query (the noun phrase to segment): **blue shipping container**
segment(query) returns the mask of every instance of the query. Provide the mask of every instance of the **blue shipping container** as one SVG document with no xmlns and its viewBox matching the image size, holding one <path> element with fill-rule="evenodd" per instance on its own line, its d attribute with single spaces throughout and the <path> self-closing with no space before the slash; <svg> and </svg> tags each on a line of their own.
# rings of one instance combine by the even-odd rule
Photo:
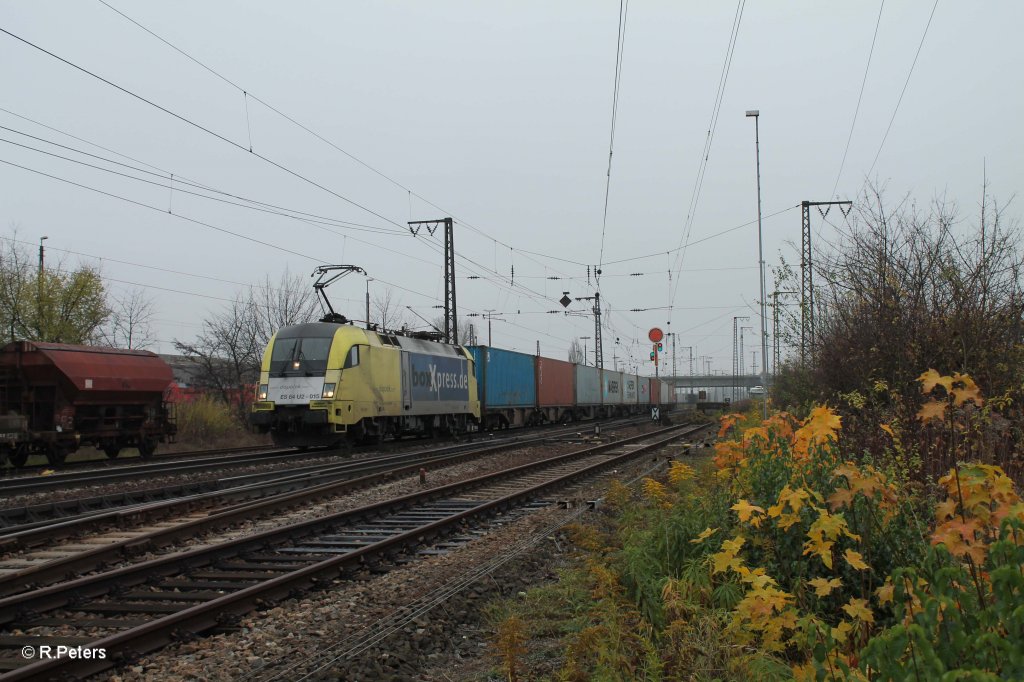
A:
<svg viewBox="0 0 1024 682">
<path fill-rule="evenodd" d="M 531 355 L 484 346 L 467 347 L 475 360 L 478 389 L 484 410 L 508 407 L 528 407 L 536 405 L 535 357 Z"/>
</svg>

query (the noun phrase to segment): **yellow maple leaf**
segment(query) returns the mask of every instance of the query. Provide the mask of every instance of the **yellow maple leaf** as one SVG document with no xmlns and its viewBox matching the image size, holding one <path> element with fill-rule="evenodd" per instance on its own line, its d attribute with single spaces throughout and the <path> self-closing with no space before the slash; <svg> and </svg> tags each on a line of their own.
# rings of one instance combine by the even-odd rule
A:
<svg viewBox="0 0 1024 682">
<path fill-rule="evenodd" d="M 863 622 L 872 623 L 874 622 L 873 614 L 865 599 L 851 598 L 851 600 L 841 608 L 852 618 L 858 619 Z"/>
<path fill-rule="evenodd" d="M 699 544 L 710 537 L 719 530 L 716 528 L 712 528 L 708 527 L 703 531 L 695 538 L 690 540 L 689 542 L 695 544 Z"/>
<path fill-rule="evenodd" d="M 741 547 L 744 544 L 745 540 L 742 536 L 738 536 L 722 543 L 722 550 L 729 553 L 734 557 Z"/>
<path fill-rule="evenodd" d="M 808 491 L 802 488 L 791 489 L 788 484 L 780 491 L 779 498 L 779 504 L 788 504 L 794 513 L 798 513 L 803 505 L 803 501 L 809 497 Z"/>
<path fill-rule="evenodd" d="M 842 583 L 839 578 L 827 579 L 819 577 L 808 581 L 808 583 L 814 587 L 816 595 L 823 597 L 829 595 L 832 591 L 834 589 L 841 587 Z"/>
<path fill-rule="evenodd" d="M 752 585 L 753 589 L 762 589 L 769 585 L 773 586 L 778 584 L 771 576 L 763 574 L 758 574 L 751 572 L 750 574 L 743 577 L 742 580 Z"/>
<path fill-rule="evenodd" d="M 936 385 L 941 385 L 948 391 L 952 390 L 953 377 L 940 375 L 935 369 L 929 369 L 917 378 L 922 384 L 922 392 L 926 394 L 930 393 L 934 389 Z"/>
<path fill-rule="evenodd" d="M 894 585 L 889 577 L 887 577 L 885 584 L 876 589 L 875 593 L 879 600 L 879 603 L 883 604 L 892 602 L 894 597 Z"/>
<path fill-rule="evenodd" d="M 764 509 L 758 506 L 752 505 L 744 499 L 741 499 L 729 508 L 737 512 L 739 521 L 746 522 L 750 519 L 753 514 L 764 515 Z"/>
<path fill-rule="evenodd" d="M 962 387 L 953 388 L 951 391 L 954 397 L 954 405 L 959 406 L 970 400 L 980 407 L 983 403 L 980 390 L 971 377 L 966 374 L 955 373 L 953 377 L 954 381 L 963 385 Z"/>
<path fill-rule="evenodd" d="M 888 424 L 880 424 L 880 428 L 887 433 L 894 439 L 896 438 L 893 428 Z"/>
<path fill-rule="evenodd" d="M 834 640 L 839 643 L 844 643 L 854 626 L 848 621 L 842 621 L 836 626 L 831 628 L 831 635 Z"/>
<path fill-rule="evenodd" d="M 742 560 L 731 553 L 723 551 L 710 556 L 712 557 L 713 567 L 712 573 L 726 572 L 731 568 L 740 573 L 743 567 Z"/>
<path fill-rule="evenodd" d="M 950 498 L 936 505 L 936 518 L 939 522 L 943 522 L 953 517 L 956 513 L 957 502 L 951 498 Z"/>
<path fill-rule="evenodd" d="M 926 422 L 933 419 L 942 419 L 945 413 L 946 403 L 934 400 L 931 400 L 923 405 L 917 414 L 918 418 Z"/>
<path fill-rule="evenodd" d="M 832 548 L 835 543 L 832 541 L 805 541 L 803 555 L 818 555 L 829 569 L 833 569 Z"/>
<path fill-rule="evenodd" d="M 810 416 L 806 419 L 801 427 L 794 435 L 794 445 L 793 450 L 798 459 L 804 459 L 809 456 L 809 448 L 816 443 L 824 443 L 831 439 L 837 439 L 836 433 L 841 427 L 841 418 L 832 409 L 825 406 L 819 406 L 812 410 Z"/>
<path fill-rule="evenodd" d="M 801 521 L 800 515 L 795 514 L 784 514 L 779 517 L 777 524 L 782 530 L 787 530 L 795 524 Z"/>
<path fill-rule="evenodd" d="M 768 431 L 766 427 L 762 426 L 760 427 L 754 427 L 746 429 L 743 434 L 743 442 L 744 446 L 748 446 L 753 442 L 755 438 L 761 440 L 765 443 L 767 443 L 769 439 Z"/>
<path fill-rule="evenodd" d="M 850 566 L 857 570 L 866 570 L 870 567 L 864 562 L 861 554 L 851 549 L 847 549 L 844 554 L 845 559 Z"/>
</svg>

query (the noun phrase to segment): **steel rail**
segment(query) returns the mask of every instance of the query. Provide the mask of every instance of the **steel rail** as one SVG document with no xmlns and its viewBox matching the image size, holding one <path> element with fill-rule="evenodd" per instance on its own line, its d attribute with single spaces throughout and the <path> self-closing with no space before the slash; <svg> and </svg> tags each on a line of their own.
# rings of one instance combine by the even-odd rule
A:
<svg viewBox="0 0 1024 682">
<path fill-rule="evenodd" d="M 684 427 L 677 426 L 614 443 L 593 447 L 465 481 L 415 493 L 322 518 L 307 520 L 247 537 L 154 560 L 0 600 L 0 622 L 11 623 L 19 614 L 36 613 L 67 607 L 73 609 L 84 601 L 183 570 L 195 569 L 251 549 L 305 537 L 319 529 L 335 527 L 342 523 L 377 517 L 389 510 L 406 509 L 418 503 L 441 499 L 449 495 L 602 453 L 652 437 L 665 436 L 556 478 L 520 490 L 377 542 L 244 588 L 196 606 L 185 608 L 128 630 L 93 641 L 85 648 L 106 649 L 108 659 L 51 659 L 32 663 L 0 676 L 0 680 L 48 679 L 63 671 L 79 675 L 96 673 L 118 663 L 117 657 L 145 652 L 163 646 L 181 632 L 198 633 L 213 627 L 226 615 L 242 615 L 259 603 L 278 600 L 331 579 L 374 555 L 394 553 L 403 547 L 423 544 L 474 518 L 488 516 L 521 503 L 545 492 L 613 467 L 707 427 L 703 424 L 679 434 Z"/>
<path fill-rule="evenodd" d="M 9 536 L 38 528 L 72 522 L 135 507 L 151 507 L 161 502 L 193 496 L 197 498 L 242 485 L 247 481 L 257 482 L 263 480 L 286 481 L 291 477 L 313 477 L 335 471 L 335 467 L 351 467 L 356 463 L 369 462 L 390 457 L 399 462 L 418 457 L 424 457 L 478 447 L 481 440 L 435 448 L 423 448 L 384 456 L 380 458 L 364 457 L 339 463 L 335 462 L 312 464 L 291 469 L 249 473 L 224 478 L 181 482 L 155 488 L 122 491 L 85 498 L 74 498 L 0 510 L 0 550 L 4 549 L 4 545 Z M 641 419 L 624 419 L 606 423 L 606 429 L 643 423 Z M 493 443 L 521 439 L 524 432 L 517 431 L 513 436 L 486 442 Z M 544 430 L 547 438 L 574 432 L 577 428 L 552 432 Z"/>
<path fill-rule="evenodd" d="M 264 445 L 241 446 L 200 450 L 159 452 L 147 459 L 140 456 L 121 456 L 111 459 L 97 450 L 98 455 L 95 459 L 77 460 L 63 463 L 58 467 L 62 470 L 75 469 L 94 466 L 100 469 L 109 468 L 131 467 L 140 464 L 157 463 L 157 460 L 165 461 L 177 458 L 187 459 L 222 454 L 229 454 L 247 452 L 258 452 L 272 449 L 281 450 L 280 446 Z M 19 474 L 23 474 L 27 477 L 38 475 L 38 472 L 54 468 L 48 464 L 35 464 L 19 467 L 0 467 L 0 480 L 9 480 L 20 478 Z M 42 457 L 44 455 L 32 455 Z"/>
<path fill-rule="evenodd" d="M 92 570 L 101 565 L 130 558 L 209 531 L 221 529 L 236 523 L 373 485 L 407 474 L 417 472 L 422 466 L 446 466 L 548 440 L 548 435 L 525 440 L 515 439 L 483 447 L 463 445 L 453 447 L 457 449 L 476 448 L 453 454 L 439 453 L 424 459 L 421 452 L 391 457 L 385 462 L 364 464 L 348 463 L 334 466 L 333 470 L 302 474 L 279 481 L 227 489 L 171 501 L 116 511 L 0 537 L 0 549 L 7 552 L 30 546 L 36 546 L 78 533 L 89 526 L 115 523 L 122 526 L 154 521 L 176 511 L 183 512 L 194 511 L 200 503 L 220 498 L 225 502 L 240 502 L 209 516 L 153 531 L 142 536 L 117 541 L 0 576 L 0 597 L 23 592 L 26 587 L 44 585 Z M 250 501 L 254 490 L 283 486 L 285 490 L 264 499 Z M 411 462 L 394 467 L 396 457 Z M 331 482 L 331 477 L 343 480 Z M 353 478 L 354 473 L 365 474 Z"/>
</svg>

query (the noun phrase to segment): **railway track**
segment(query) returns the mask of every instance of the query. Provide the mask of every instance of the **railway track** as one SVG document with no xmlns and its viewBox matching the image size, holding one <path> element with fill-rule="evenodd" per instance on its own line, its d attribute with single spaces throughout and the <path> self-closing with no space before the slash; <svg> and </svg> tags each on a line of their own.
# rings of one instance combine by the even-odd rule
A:
<svg viewBox="0 0 1024 682">
<path fill-rule="evenodd" d="M 0 498 L 79 487 L 119 483 L 136 479 L 205 472 L 235 466 L 245 466 L 281 462 L 300 459 L 342 455 L 342 450 L 324 450 L 301 452 L 293 448 L 278 448 L 270 451 L 211 456 L 198 459 L 166 462 L 151 462 L 144 464 L 79 472 L 57 473 L 46 476 L 27 476 L 0 480 Z"/>
<path fill-rule="evenodd" d="M 92 467 L 99 469 L 129 467 L 143 464 L 175 460 L 184 460 L 222 454 L 230 454 L 248 452 L 258 452 L 266 450 L 281 450 L 281 448 L 271 445 L 255 445 L 224 448 L 184 451 L 159 452 L 146 459 L 136 455 L 122 456 L 112 459 L 98 452 L 95 458 L 63 462 L 58 469 L 62 471 Z M 40 464 L 31 464 L 20 467 L 0 466 L 0 480 L 35 476 L 44 471 L 54 469 L 48 462 Z M 41 454 L 32 456 L 42 458 Z"/>
<path fill-rule="evenodd" d="M 0 561 L 0 597 L 14 594 L 34 585 L 46 584 L 136 555 L 205 533 L 311 504 L 429 467 L 433 469 L 513 449 L 543 443 L 572 430 L 527 439 L 512 438 L 486 444 L 467 444 L 345 463 L 320 465 L 304 471 L 261 473 L 220 480 L 225 489 L 187 496 L 162 502 L 97 513 L 91 512 L 55 523 L 37 522 L 10 529 L 0 537 L 0 551 L 9 555 Z M 85 540 L 65 545 L 58 544 L 64 539 L 77 538 L 87 533 L 93 534 Z M 158 526 L 149 530 L 137 529 L 145 524 Z"/>
<path fill-rule="evenodd" d="M 325 584 L 358 568 L 389 560 L 399 554 L 469 528 L 489 516 L 528 504 L 562 487 L 614 467 L 644 453 L 656 450 L 706 427 L 673 427 L 622 441 L 584 448 L 539 462 L 279 528 L 73 580 L 0 600 L 0 620 L 6 631 L 0 635 L 0 667 L 11 670 L 2 680 L 45 679 L 63 675 L 81 676 L 102 670 L 140 653 L 159 648 L 181 633 L 202 633 L 263 603 L 287 597 L 299 591 Z M 104 658 L 87 657 L 37 660 L 23 658 L 20 649 L 59 646 L 84 647 L 75 651 L 104 651 Z"/>
<path fill-rule="evenodd" d="M 309 464 L 296 467 L 215 478 L 175 481 L 164 485 L 145 488 L 124 487 L 115 491 L 77 497 L 62 497 L 0 509 L 0 550 L 4 546 L 3 537 L 59 522 L 71 522 L 92 516 L 102 516 L 118 510 L 165 501 L 175 500 L 251 484 L 259 481 L 300 480 L 323 474 L 330 475 L 347 469 L 358 470 L 351 464 L 339 464 L 335 461 L 322 464 Z M 97 472 L 69 475 L 65 478 L 29 478 L 0 485 L 0 501 L 19 495 L 31 495 L 53 490 L 62 492 L 76 487 L 97 486 L 134 481 L 139 475 L 121 470 L 107 473 Z M 287 462 L 294 458 L 309 459 L 337 457 L 346 453 L 341 450 L 322 450 L 313 452 L 278 455 L 270 452 L 266 458 L 246 458 L 240 461 L 233 458 L 227 462 L 222 459 L 205 463 L 200 471 L 216 470 L 223 466 L 248 466 L 252 464 Z M 389 461 L 397 466 L 418 455 L 428 459 L 438 454 L 451 453 L 479 446 L 465 443 L 432 448 L 416 447 L 396 455 L 385 455 L 381 461 Z M 523 442 L 522 437 L 539 431 L 517 431 L 513 435 L 496 440 L 490 434 L 474 443 Z M 184 467 L 175 467 L 170 469 L 160 468 L 143 472 L 146 479 L 193 471 Z M 562 427 L 559 431 L 547 427 L 541 431 L 548 437 L 559 437 L 579 430 Z M 625 419 L 605 423 L 604 428 L 613 428 L 645 421 L 638 419 Z M 361 456 L 344 462 L 366 462 L 375 455 L 366 451 Z M 388 450 L 401 450 L 394 445 Z"/>
</svg>

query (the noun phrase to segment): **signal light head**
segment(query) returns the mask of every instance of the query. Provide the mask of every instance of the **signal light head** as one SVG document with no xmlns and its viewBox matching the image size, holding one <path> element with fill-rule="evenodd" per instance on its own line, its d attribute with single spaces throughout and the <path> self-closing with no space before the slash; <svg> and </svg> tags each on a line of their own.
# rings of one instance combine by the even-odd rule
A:
<svg viewBox="0 0 1024 682">
<path fill-rule="evenodd" d="M 652 360 L 652 362 L 655 358 L 655 353 L 653 350 L 650 354 L 650 360 Z"/>
<path fill-rule="evenodd" d="M 660 342 L 658 342 L 657 345 L 657 349 L 659 352 L 663 350 L 663 344 Z"/>
</svg>

